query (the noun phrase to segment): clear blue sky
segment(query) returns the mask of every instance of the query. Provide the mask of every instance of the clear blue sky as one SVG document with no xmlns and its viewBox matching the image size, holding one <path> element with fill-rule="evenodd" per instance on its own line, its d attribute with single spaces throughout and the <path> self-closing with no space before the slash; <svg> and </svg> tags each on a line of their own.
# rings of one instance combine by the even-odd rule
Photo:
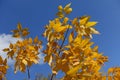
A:
<svg viewBox="0 0 120 80">
<path fill-rule="evenodd" d="M 20 22 L 25 27 L 29 27 L 30 32 L 31 32 L 30 36 L 35 37 L 36 35 L 40 36 L 43 33 L 44 29 L 44 25 L 46 25 L 50 19 L 51 21 L 55 16 L 56 11 L 57 13 L 57 6 L 61 4 L 63 6 L 71 2 L 72 4 L 73 11 L 70 16 L 70 18 L 73 18 L 79 16 L 85 15 L 89 15 L 91 16 L 91 20 L 97 21 L 99 22 L 96 27 L 100 32 L 102 34 L 93 36 L 93 40 L 97 46 L 98 44 L 99 46 L 99 52 L 103 52 L 104 54 L 105 55 L 109 57 L 109 62 L 104 65 L 107 67 L 104 67 L 105 70 L 110 67 L 114 66 L 118 66 L 120 65 L 119 60 L 120 62 L 120 46 L 119 48 L 120 42 L 120 0 L 0 0 L 0 34 L 4 34 L 3 33 L 7 34 L 11 34 L 11 30 L 16 28 L 17 23 Z M 32 79 L 34 78 L 35 74 L 36 73 L 40 73 L 44 74 L 50 72 L 50 70 L 49 66 L 44 64 L 45 65 L 34 65 L 31 69 Z M 23 74 L 19 72 L 15 75 L 13 73 L 13 69 L 9 69 L 8 72 L 7 76 L 6 74 L 7 80 L 23 80 L 26 76 L 26 74 Z M 41 40 L 44 40 L 43 37 L 40 37 Z"/>
</svg>

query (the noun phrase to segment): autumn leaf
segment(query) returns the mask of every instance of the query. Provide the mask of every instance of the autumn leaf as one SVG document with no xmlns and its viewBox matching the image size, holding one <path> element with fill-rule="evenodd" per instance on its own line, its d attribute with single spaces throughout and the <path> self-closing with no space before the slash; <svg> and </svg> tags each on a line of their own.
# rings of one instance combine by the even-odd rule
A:
<svg viewBox="0 0 120 80">
<path fill-rule="evenodd" d="M 61 24 L 55 24 L 53 27 L 53 29 L 57 32 L 61 32 L 66 30 L 68 28 L 65 26 L 61 26 Z"/>
<path fill-rule="evenodd" d="M 39 40 L 37 35 L 34 39 L 34 43 L 38 43 Z"/>
<path fill-rule="evenodd" d="M 4 52 L 8 52 L 9 50 L 9 48 L 4 48 L 3 50 Z"/>
<path fill-rule="evenodd" d="M 80 25 L 85 25 L 88 21 L 90 17 L 91 16 L 84 16 L 80 18 Z"/>
<path fill-rule="evenodd" d="M 96 25 L 98 23 L 96 22 L 88 22 L 84 25 L 88 28 L 88 27 L 92 27 Z"/>
<path fill-rule="evenodd" d="M 2 57 L 0 55 L 0 66 L 3 62 Z"/>
<path fill-rule="evenodd" d="M 18 22 L 17 28 L 20 32 L 22 29 L 22 25 L 19 23 Z"/>
<path fill-rule="evenodd" d="M 81 69 L 81 64 L 77 65 L 76 67 L 74 67 L 67 72 L 67 75 L 74 75 L 79 71 L 77 70 Z"/>
<path fill-rule="evenodd" d="M 13 49 L 13 45 L 14 44 L 10 43 L 9 48 L 12 49 Z"/>
<path fill-rule="evenodd" d="M 66 14 L 69 9 L 70 9 L 71 3 L 67 4 L 64 8 L 64 10 Z"/>
<path fill-rule="evenodd" d="M 59 11 L 62 11 L 63 9 L 62 5 L 59 5 L 58 8 Z"/>
<path fill-rule="evenodd" d="M 73 40 L 73 37 L 72 32 L 69 36 L 69 42 L 70 44 Z"/>
</svg>

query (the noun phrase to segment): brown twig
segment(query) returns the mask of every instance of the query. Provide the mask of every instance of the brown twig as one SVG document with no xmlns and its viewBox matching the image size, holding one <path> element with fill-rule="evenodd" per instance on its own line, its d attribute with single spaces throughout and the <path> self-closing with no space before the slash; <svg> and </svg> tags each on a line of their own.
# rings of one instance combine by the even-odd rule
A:
<svg viewBox="0 0 120 80">
<path fill-rule="evenodd" d="M 62 48 L 66 38 L 69 30 L 69 27 L 68 27 L 64 38 L 62 44 L 61 44 L 59 53 L 60 55 L 61 49 Z"/>
<path fill-rule="evenodd" d="M 28 75 L 27 73 L 28 77 L 28 80 L 30 80 L 30 69 L 27 65 L 27 71 Z"/>
</svg>

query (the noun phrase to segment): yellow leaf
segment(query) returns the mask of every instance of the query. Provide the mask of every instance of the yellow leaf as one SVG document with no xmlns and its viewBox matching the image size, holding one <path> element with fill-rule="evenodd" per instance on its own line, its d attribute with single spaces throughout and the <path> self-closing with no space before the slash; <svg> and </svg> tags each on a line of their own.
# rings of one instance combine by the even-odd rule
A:
<svg viewBox="0 0 120 80">
<path fill-rule="evenodd" d="M 80 25 L 85 25 L 88 21 L 90 17 L 91 16 L 83 16 L 80 20 Z"/>
<path fill-rule="evenodd" d="M 75 25 L 77 23 L 78 19 L 79 18 L 75 18 L 72 20 L 72 24 Z"/>
<path fill-rule="evenodd" d="M 113 80 L 112 76 L 108 76 L 108 80 Z"/>
<path fill-rule="evenodd" d="M 19 64 L 17 60 L 14 65 L 14 73 L 16 74 L 19 69 L 19 65 L 17 64 Z"/>
<path fill-rule="evenodd" d="M 3 63 L 3 60 L 1 56 L 0 57 L 0 65 L 4 64 Z"/>
<path fill-rule="evenodd" d="M 37 61 L 39 60 L 33 59 L 31 59 L 31 61 L 32 61 L 36 64 L 40 63 Z"/>
<path fill-rule="evenodd" d="M 21 63 L 20 64 L 20 70 L 21 72 L 25 72 L 26 68 L 25 64 Z"/>
<path fill-rule="evenodd" d="M 111 73 L 113 73 L 114 69 L 115 68 L 109 68 L 108 71 L 108 75 Z"/>
<path fill-rule="evenodd" d="M 99 31 L 95 30 L 94 28 L 90 28 L 91 32 L 91 33 L 96 34 L 100 34 Z"/>
<path fill-rule="evenodd" d="M 34 46 L 30 46 L 29 44 L 28 48 L 31 50 L 35 50 Z"/>
<path fill-rule="evenodd" d="M 12 50 L 7 53 L 8 57 L 13 58 L 14 54 L 14 51 Z"/>
<path fill-rule="evenodd" d="M 26 38 L 24 41 L 20 43 L 21 46 L 25 46 L 28 45 L 28 40 Z"/>
<path fill-rule="evenodd" d="M 13 45 L 14 44 L 10 43 L 9 48 L 12 49 L 13 49 Z"/>
<path fill-rule="evenodd" d="M 39 40 L 37 35 L 34 39 L 34 43 L 38 43 Z"/>
<path fill-rule="evenodd" d="M 4 52 L 8 52 L 9 50 L 9 48 L 4 48 L 3 50 Z"/>
<path fill-rule="evenodd" d="M 4 67 L 2 67 L 2 70 L 3 74 L 6 74 L 6 68 Z"/>
<path fill-rule="evenodd" d="M 20 34 L 19 33 L 15 33 L 14 32 L 13 37 L 18 38 L 20 38 Z"/>
<path fill-rule="evenodd" d="M 68 28 L 65 26 L 61 26 L 61 24 L 55 24 L 53 27 L 53 29 L 57 32 L 61 32 L 66 30 Z"/>
<path fill-rule="evenodd" d="M 22 36 L 27 36 L 29 33 L 27 30 L 22 30 Z"/>
<path fill-rule="evenodd" d="M 68 22 L 69 18 L 65 17 L 63 21 L 63 24 L 66 24 Z"/>
<path fill-rule="evenodd" d="M 22 61 L 23 64 L 27 65 L 27 62 L 24 58 Z"/>
<path fill-rule="evenodd" d="M 32 42 L 32 38 L 29 38 L 29 44 L 32 44 L 33 40 Z"/>
<path fill-rule="evenodd" d="M 88 42 L 89 44 L 90 39 L 86 38 L 87 39 L 82 40 L 81 45 L 81 47 L 87 46 Z"/>
<path fill-rule="evenodd" d="M 73 37 L 72 32 L 69 36 L 69 42 L 70 44 L 73 40 Z"/>
<path fill-rule="evenodd" d="M 52 57 L 51 55 L 46 55 L 44 59 L 44 62 L 48 62 L 50 64 Z"/>
<path fill-rule="evenodd" d="M 91 27 L 96 25 L 98 23 L 96 22 L 87 22 L 85 26 L 87 27 Z"/>
<path fill-rule="evenodd" d="M 46 38 L 51 31 L 47 29 L 43 34 L 44 38 L 45 36 Z"/>
<path fill-rule="evenodd" d="M 70 2 L 69 4 L 67 4 L 64 8 L 65 13 L 66 11 L 66 10 L 70 8 L 71 4 Z"/>
<path fill-rule="evenodd" d="M 80 64 L 76 66 L 71 69 L 67 72 L 67 75 L 74 75 L 79 71 L 77 70 L 81 69 L 81 64 Z"/>
<path fill-rule="evenodd" d="M 66 14 L 70 14 L 72 12 L 72 8 L 68 8 L 65 12 Z"/>
<path fill-rule="evenodd" d="M 93 48 L 93 52 L 94 51 L 98 52 L 98 46 L 96 46 Z"/>
<path fill-rule="evenodd" d="M 55 38 L 54 39 L 54 34 L 52 33 L 51 32 L 48 36 L 49 39 L 48 39 L 50 42 L 54 40 Z"/>
<path fill-rule="evenodd" d="M 51 66 L 52 60 L 52 56 L 51 54 L 48 64 Z"/>
<path fill-rule="evenodd" d="M 27 61 L 28 66 L 29 68 L 32 64 L 32 62 L 31 61 Z"/>
<path fill-rule="evenodd" d="M 61 18 L 65 17 L 64 16 L 64 15 L 60 10 L 59 13 L 58 11 L 56 15 Z"/>
<path fill-rule="evenodd" d="M 22 29 L 22 25 L 19 23 L 18 22 L 17 28 L 20 32 Z"/>
<path fill-rule="evenodd" d="M 63 9 L 63 8 L 60 4 L 58 7 L 59 12 L 60 11 L 64 10 Z"/>
<path fill-rule="evenodd" d="M 101 66 L 100 65 L 96 65 L 95 69 L 94 67 L 95 72 L 98 72 L 101 68 Z"/>
<path fill-rule="evenodd" d="M 107 76 L 102 76 L 102 80 L 107 80 Z"/>
<path fill-rule="evenodd" d="M 7 65 L 7 59 L 5 59 L 3 63 L 5 65 Z"/>
<path fill-rule="evenodd" d="M 90 51 L 92 51 L 90 47 L 86 48 L 84 51 L 84 55 L 87 56 L 92 52 Z"/>
<path fill-rule="evenodd" d="M 82 39 L 82 37 L 83 36 L 79 35 L 74 39 L 74 43 L 81 43 Z"/>
</svg>

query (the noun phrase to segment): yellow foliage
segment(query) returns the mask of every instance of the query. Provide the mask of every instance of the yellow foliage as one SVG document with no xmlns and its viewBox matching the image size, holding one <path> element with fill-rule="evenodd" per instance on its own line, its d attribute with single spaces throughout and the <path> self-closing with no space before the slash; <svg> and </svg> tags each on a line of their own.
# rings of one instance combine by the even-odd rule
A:
<svg viewBox="0 0 120 80">
<path fill-rule="evenodd" d="M 60 70 L 66 74 L 60 79 L 63 80 L 119 80 L 120 78 L 120 67 L 116 67 L 110 68 L 108 70 L 107 75 L 103 75 L 101 71 L 100 73 L 101 68 L 104 64 L 104 63 L 108 61 L 108 57 L 103 55 L 103 54 L 98 52 L 98 46 L 93 46 L 94 42 L 91 41 L 93 33 L 94 34 L 99 34 L 99 30 L 98 32 L 94 27 L 97 23 L 96 21 L 90 21 L 90 16 L 87 16 L 77 17 L 71 20 L 66 16 L 72 12 L 71 3 L 70 3 L 65 6 L 66 7 L 58 6 L 58 10 L 57 15 L 58 17 L 48 22 L 50 23 L 45 26 L 45 30 L 43 34 L 44 37 L 47 38 L 46 46 L 43 51 L 44 55 L 45 53 L 44 62 L 47 62 L 51 68 L 52 73 L 53 75 L 57 75 Z M 41 48 L 42 41 L 39 40 L 38 36 L 37 36 L 33 39 L 34 38 L 29 38 L 25 37 L 29 34 L 28 28 L 23 28 L 21 24 L 19 23 L 18 22 L 17 29 L 13 30 L 12 29 L 13 35 L 13 37 L 18 38 L 23 38 L 23 40 L 19 40 L 15 43 L 14 44 L 10 43 L 9 48 L 2 49 L 4 50 L 2 51 L 7 52 L 7 57 L 12 59 L 15 60 L 14 69 L 14 73 L 16 73 L 19 69 L 21 72 L 25 72 L 27 66 L 28 68 L 33 65 L 31 64 L 35 64 L 39 63 L 39 56 L 38 56 L 40 48 Z M 0 80 L 4 77 L 8 68 L 7 61 L 7 59 L 3 60 L 1 56 L 0 57 Z"/>
<path fill-rule="evenodd" d="M 7 59 L 2 59 L 2 56 L 0 56 L 0 80 L 2 80 L 5 76 L 5 75 L 7 72 L 8 67 L 7 63 Z"/>
<path fill-rule="evenodd" d="M 35 39 L 29 38 L 24 38 L 23 40 L 19 41 L 19 40 L 14 44 L 10 43 L 9 48 L 7 48 L 3 49 L 4 52 L 8 52 L 7 53 L 8 58 L 10 58 L 14 60 L 15 60 L 14 70 L 15 74 L 19 69 L 21 72 L 25 72 L 26 70 L 26 66 L 30 67 L 31 66 L 33 65 L 31 64 L 35 64 L 39 63 L 39 56 L 38 56 L 40 48 L 41 48 L 41 43 L 42 43 L 38 38 L 38 37 L 33 38 Z M 19 33 L 20 37 L 24 37 L 28 35 L 29 33 L 28 28 L 22 28 L 21 24 L 19 22 L 16 30 L 13 30 L 13 35 L 17 33 L 18 35 Z M 13 37 L 15 37 L 14 35 Z M 16 37 L 18 37 L 17 35 Z"/>
<path fill-rule="evenodd" d="M 43 34 L 47 39 L 46 49 L 43 51 L 45 54 L 45 56 L 44 61 L 48 63 L 54 75 L 58 75 L 58 71 L 62 70 L 65 74 L 65 76 L 61 79 L 64 80 L 102 80 L 107 78 L 107 76 L 105 76 L 103 77 L 100 72 L 100 70 L 103 64 L 108 61 L 108 57 L 104 56 L 100 53 L 98 51 L 98 46 L 93 47 L 91 46 L 95 43 L 93 42 L 91 42 L 92 34 L 99 34 L 99 32 L 92 26 L 94 26 L 98 23 L 93 21 L 88 21 L 90 20 L 90 16 L 83 16 L 79 18 L 77 17 L 72 20 L 71 20 L 65 15 L 71 13 L 72 9 L 70 6 L 71 6 L 71 2 L 69 5 L 68 3 L 65 7 L 59 6 L 58 7 L 58 11 L 57 15 L 58 17 L 53 20 L 49 21 L 49 25 L 48 23 L 45 28 L 46 29 L 44 33 Z M 61 41 L 62 39 L 62 43 Z"/>
</svg>

